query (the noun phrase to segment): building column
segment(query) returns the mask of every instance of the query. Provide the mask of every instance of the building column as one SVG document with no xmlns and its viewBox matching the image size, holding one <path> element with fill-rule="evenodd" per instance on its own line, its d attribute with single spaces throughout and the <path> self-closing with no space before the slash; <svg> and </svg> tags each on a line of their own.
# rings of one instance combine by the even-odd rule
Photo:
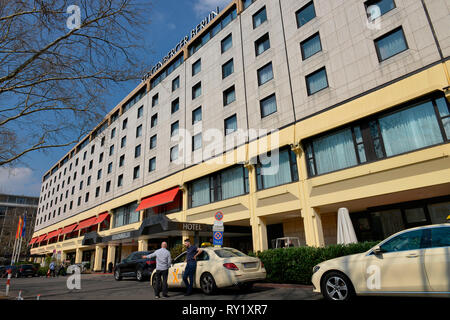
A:
<svg viewBox="0 0 450 320">
<path fill-rule="evenodd" d="M 180 189 L 182 192 L 182 214 L 181 212 L 182 219 L 181 217 L 182 222 L 187 222 L 188 199 L 188 190 L 187 185 L 184 185 L 180 187 Z M 187 231 L 183 230 L 182 233 L 182 244 L 185 239 L 190 239 L 191 243 L 194 243 L 194 239 L 191 235 L 190 237 L 189 234 Z"/>
<path fill-rule="evenodd" d="M 139 240 L 138 243 L 138 251 L 147 251 L 148 249 L 148 240 L 146 239 L 142 239 L 144 240 Z"/>
<path fill-rule="evenodd" d="M 98 272 L 102 270 L 101 265 L 102 263 L 103 247 L 98 245 L 95 247 L 95 254 L 93 270 L 94 272 Z"/>
<path fill-rule="evenodd" d="M 253 252 L 268 250 L 268 244 L 266 223 L 264 218 L 257 216 L 256 211 L 256 201 L 257 203 L 256 194 L 257 189 L 256 184 L 256 170 L 254 165 L 249 162 L 245 164 L 249 174 L 249 189 L 250 204 L 249 208 L 250 214 L 250 223 L 252 230 Z"/>
<path fill-rule="evenodd" d="M 296 154 L 297 166 L 299 177 L 300 198 L 301 206 L 301 215 L 303 220 L 306 244 L 310 246 L 320 247 L 325 245 L 320 214 L 317 208 L 310 207 L 309 195 L 308 192 L 309 188 L 307 181 L 308 174 L 306 164 L 305 154 L 300 144 L 298 144 L 292 147 L 292 151 Z"/>
<path fill-rule="evenodd" d="M 76 249 L 75 263 L 78 264 L 76 263 L 81 263 L 82 261 L 82 250 L 79 248 Z"/>
<path fill-rule="evenodd" d="M 115 259 L 115 254 L 116 246 L 114 245 L 108 245 L 107 254 L 107 264 L 106 266 L 107 270 L 110 263 L 112 263 L 114 267 Z"/>
<path fill-rule="evenodd" d="M 66 259 L 66 254 L 62 249 L 61 251 L 61 260 L 63 263 Z"/>
</svg>

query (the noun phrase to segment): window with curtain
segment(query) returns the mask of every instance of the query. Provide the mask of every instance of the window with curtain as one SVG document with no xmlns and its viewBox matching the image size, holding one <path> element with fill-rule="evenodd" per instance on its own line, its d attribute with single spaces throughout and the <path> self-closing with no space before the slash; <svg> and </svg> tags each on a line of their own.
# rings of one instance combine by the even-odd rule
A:
<svg viewBox="0 0 450 320">
<path fill-rule="evenodd" d="M 387 156 L 395 155 L 443 142 L 443 138 L 441 133 L 432 102 L 431 101 L 412 108 L 411 108 L 380 118 L 379 122 Z"/>
<path fill-rule="evenodd" d="M 199 83 L 198 83 L 192 87 L 192 100 L 193 100 L 200 96 L 202 92 L 201 83 L 200 81 Z"/>
<path fill-rule="evenodd" d="M 263 163 L 259 162 L 256 167 L 257 181 L 257 186 L 258 190 L 266 189 L 269 188 L 289 183 L 296 181 L 298 181 L 298 174 L 296 161 L 295 154 L 289 149 L 285 149 L 278 152 L 278 163 L 273 160 L 267 163 Z M 271 156 L 276 156 L 272 154 Z"/>
<path fill-rule="evenodd" d="M 258 85 L 260 86 L 264 84 L 273 79 L 273 73 L 272 64 L 271 62 L 262 67 L 263 68 L 258 69 L 257 73 L 258 81 Z"/>
<path fill-rule="evenodd" d="M 328 87 L 328 83 L 327 76 L 325 68 L 323 68 L 307 76 L 306 77 L 307 89 L 308 95 L 311 95 L 316 93 Z"/>
<path fill-rule="evenodd" d="M 137 202 L 134 202 L 118 208 L 117 208 L 113 210 L 114 218 L 114 228 L 120 227 L 121 226 L 130 224 L 135 223 L 139 221 L 140 216 L 139 212 L 136 212 L 137 206 Z"/>
<path fill-rule="evenodd" d="M 194 76 L 200 72 L 201 70 L 201 59 L 198 59 L 192 66 L 192 76 Z"/>
<path fill-rule="evenodd" d="M 229 34 L 228 36 L 224 38 L 221 42 L 221 52 L 223 53 L 229 50 L 232 46 L 232 34 Z"/>
<path fill-rule="evenodd" d="M 272 95 L 260 101 L 261 116 L 262 118 L 274 113 L 277 111 L 276 97 L 275 94 L 272 94 Z"/>
<path fill-rule="evenodd" d="M 202 111 L 201 107 L 197 107 L 192 113 L 192 124 L 194 124 L 202 121 Z"/>
<path fill-rule="evenodd" d="M 352 133 L 350 128 L 348 128 L 327 136 L 316 139 L 313 143 L 313 147 L 315 154 L 317 174 L 320 174 L 337 170 L 353 166 L 357 164 L 356 154 L 353 142 Z"/>
<path fill-rule="evenodd" d="M 234 115 L 226 119 L 225 120 L 225 135 L 231 134 L 233 132 L 237 130 L 237 119 L 236 115 Z"/>
<path fill-rule="evenodd" d="M 270 44 L 269 33 L 267 33 L 264 35 L 256 41 L 255 42 L 255 53 L 257 57 L 270 48 Z"/>
<path fill-rule="evenodd" d="M 210 186 L 209 177 L 205 177 L 203 178 L 198 180 L 192 183 L 190 187 L 191 187 L 190 192 L 191 190 L 191 207 L 195 207 L 207 204 L 210 202 Z"/>
<path fill-rule="evenodd" d="M 235 93 L 235 89 L 234 84 L 233 86 L 223 92 L 223 102 L 224 106 L 226 106 L 235 101 L 236 99 Z"/>
<path fill-rule="evenodd" d="M 316 15 L 313 1 L 311 1 L 296 12 L 297 25 L 298 27 L 299 28 L 316 17 Z"/>
<path fill-rule="evenodd" d="M 267 20 L 266 8 L 265 6 L 262 8 L 257 12 L 253 15 L 253 28 L 255 29 Z"/>
<path fill-rule="evenodd" d="M 447 140 L 450 140 L 450 107 L 447 102 L 445 98 L 439 98 L 437 99 L 436 100 L 436 104 L 439 112 L 439 116 L 441 119 L 444 130 L 445 131 Z"/>
<path fill-rule="evenodd" d="M 221 180 L 222 198 L 223 200 L 237 196 L 245 193 L 244 186 L 243 168 L 239 166 L 234 168 L 226 170 L 221 173 Z"/>
<path fill-rule="evenodd" d="M 226 78 L 234 72 L 234 66 L 233 59 L 231 59 L 223 65 L 222 66 L 222 79 Z"/>
<path fill-rule="evenodd" d="M 395 55 L 408 49 L 406 41 L 404 34 L 403 29 L 400 27 L 379 38 L 375 40 L 375 44 L 380 62 L 385 60 Z"/>
<path fill-rule="evenodd" d="M 320 37 L 319 33 L 317 33 L 300 43 L 302 55 L 303 60 L 305 60 L 310 57 L 319 52 L 322 51 Z"/>
<path fill-rule="evenodd" d="M 370 0 L 365 2 L 365 4 L 367 15 L 370 22 L 390 11 L 395 8 L 395 5 L 394 0 Z M 370 10 L 370 8 L 375 6 L 377 8 L 374 10 Z"/>
</svg>

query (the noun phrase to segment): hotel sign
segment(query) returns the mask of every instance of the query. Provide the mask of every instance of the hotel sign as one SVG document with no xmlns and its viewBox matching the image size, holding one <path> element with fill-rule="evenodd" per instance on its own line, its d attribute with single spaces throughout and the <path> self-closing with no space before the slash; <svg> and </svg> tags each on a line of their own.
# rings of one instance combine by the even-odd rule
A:
<svg viewBox="0 0 450 320">
<path fill-rule="evenodd" d="M 146 73 L 142 79 L 142 81 L 145 81 L 151 76 L 155 73 L 161 68 L 177 53 L 192 39 L 203 29 L 212 21 L 218 16 L 219 12 L 219 7 L 217 7 L 215 11 L 211 11 L 209 15 L 204 18 L 196 27 L 191 30 L 190 34 L 186 35 L 164 58 L 151 68 L 150 72 Z"/>
<path fill-rule="evenodd" d="M 123 233 L 112 235 L 111 240 L 117 240 L 126 239 L 131 237 L 131 232 L 127 232 Z"/>
</svg>

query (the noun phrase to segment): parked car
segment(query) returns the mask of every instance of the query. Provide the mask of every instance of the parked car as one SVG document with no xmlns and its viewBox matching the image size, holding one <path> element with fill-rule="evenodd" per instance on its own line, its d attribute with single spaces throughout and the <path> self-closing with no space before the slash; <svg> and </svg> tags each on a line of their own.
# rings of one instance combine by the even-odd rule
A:
<svg viewBox="0 0 450 320">
<path fill-rule="evenodd" d="M 3 275 L 5 271 L 5 266 L 0 266 L 0 278 L 4 276 Z"/>
<path fill-rule="evenodd" d="M 153 250 L 151 251 L 142 251 L 134 252 L 124 259 L 118 264 L 114 267 L 114 276 L 115 280 L 119 281 L 124 277 L 131 277 L 136 278 L 139 282 L 149 278 L 153 271 L 156 267 L 156 258 L 148 259 L 143 259 L 142 256 L 148 255 L 154 252 Z"/>
<path fill-rule="evenodd" d="M 265 280 L 266 276 L 266 271 L 263 264 L 259 258 L 249 256 L 233 248 L 206 247 L 201 249 L 204 251 L 197 257 L 197 267 L 194 279 L 194 288 L 201 288 L 204 293 L 208 295 L 212 294 L 219 288 L 237 286 L 243 290 L 247 290 L 251 288 L 255 282 Z M 186 252 L 184 252 L 173 260 L 172 266 L 169 268 L 168 282 L 168 288 L 178 288 L 185 287 L 182 278 L 186 265 Z M 155 285 L 155 278 L 153 273 L 151 281 L 153 286 Z"/>
<path fill-rule="evenodd" d="M 313 268 L 312 282 L 314 287 L 314 291 L 322 293 L 327 300 L 348 300 L 355 295 L 430 296 L 450 297 L 450 275 L 449 271 L 450 261 L 450 223 L 409 229 L 396 233 L 364 253 L 341 257 L 320 263 Z"/>
<path fill-rule="evenodd" d="M 38 271 L 33 264 L 24 264 L 22 265 L 17 266 L 18 271 L 17 272 L 17 276 L 15 277 L 29 277 L 29 276 L 33 277 L 38 276 Z"/>
</svg>

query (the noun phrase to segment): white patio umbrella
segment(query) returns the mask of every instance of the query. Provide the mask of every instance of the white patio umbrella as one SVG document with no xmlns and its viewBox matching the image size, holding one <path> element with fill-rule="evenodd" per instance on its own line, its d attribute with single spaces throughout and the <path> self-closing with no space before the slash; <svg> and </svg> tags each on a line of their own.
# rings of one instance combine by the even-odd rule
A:
<svg viewBox="0 0 450 320">
<path fill-rule="evenodd" d="M 349 216 L 349 212 L 347 208 L 341 208 L 338 210 L 337 233 L 337 243 L 340 244 L 358 243 L 356 236 L 351 220 Z"/>
</svg>

